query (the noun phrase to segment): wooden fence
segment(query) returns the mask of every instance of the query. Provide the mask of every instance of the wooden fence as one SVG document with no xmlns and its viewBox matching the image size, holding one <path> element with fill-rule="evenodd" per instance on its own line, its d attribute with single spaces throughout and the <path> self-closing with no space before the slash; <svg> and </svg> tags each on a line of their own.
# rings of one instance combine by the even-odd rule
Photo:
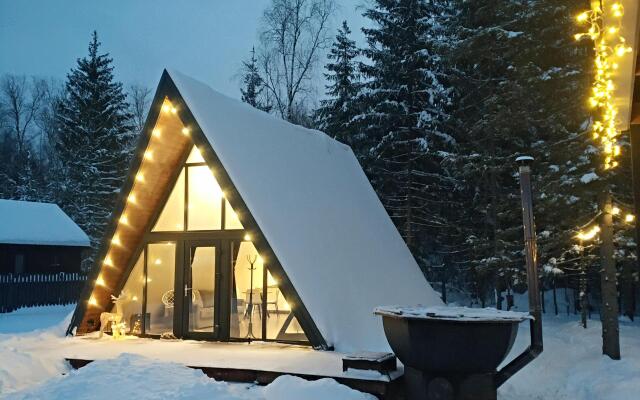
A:
<svg viewBox="0 0 640 400">
<path fill-rule="evenodd" d="M 77 302 L 81 291 L 87 279 L 87 275 L 76 273 L 56 273 L 58 274 L 0 275 L 0 313 L 6 313 L 22 307 L 26 307 L 52 305 L 63 305 Z"/>
</svg>

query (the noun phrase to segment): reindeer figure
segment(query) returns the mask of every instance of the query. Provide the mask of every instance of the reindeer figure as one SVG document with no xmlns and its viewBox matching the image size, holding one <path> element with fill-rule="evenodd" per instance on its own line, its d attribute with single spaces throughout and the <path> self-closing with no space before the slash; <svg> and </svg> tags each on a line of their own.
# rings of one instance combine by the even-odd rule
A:
<svg viewBox="0 0 640 400">
<path fill-rule="evenodd" d="M 118 325 L 122 321 L 123 315 L 123 304 L 129 301 L 129 297 L 124 290 L 118 297 L 111 295 L 112 302 L 116 305 L 116 313 L 104 312 L 100 313 L 100 331 L 99 335 L 100 339 L 103 336 L 103 332 L 109 324 Z"/>
</svg>

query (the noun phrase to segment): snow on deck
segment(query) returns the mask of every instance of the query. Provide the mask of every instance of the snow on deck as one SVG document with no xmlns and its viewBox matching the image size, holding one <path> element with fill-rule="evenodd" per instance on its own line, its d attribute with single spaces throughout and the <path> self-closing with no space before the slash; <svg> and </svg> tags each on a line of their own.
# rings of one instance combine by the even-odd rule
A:
<svg viewBox="0 0 640 400">
<path fill-rule="evenodd" d="M 471 308 L 467 307 L 435 306 L 426 307 L 420 306 L 382 306 L 375 309 L 375 314 L 393 317 L 427 319 L 485 322 L 506 321 L 515 321 L 519 322 L 533 318 L 530 314 L 522 312 L 508 311 L 498 310 L 494 308 Z"/>
<path fill-rule="evenodd" d="M 62 246 L 75 246 L 86 247 L 90 246 L 89 238 L 81 228 L 66 214 L 56 204 L 9 200 L 0 200 L 0 243 L 9 244 L 49 245 Z"/>
<path fill-rule="evenodd" d="M 69 338 L 63 356 L 68 359 L 98 360 L 115 358 L 124 353 L 134 354 L 161 361 L 172 362 L 188 366 L 265 371 L 292 374 L 354 379 L 388 382 L 390 377 L 375 371 L 354 370 L 342 371 L 342 359 L 346 354 L 332 351 L 318 351 L 305 346 L 261 342 L 243 343 L 213 342 L 186 340 L 165 340 L 142 338 L 130 336 L 123 340 L 114 340 L 109 335 L 100 339 L 93 335 Z M 402 368 L 390 375 L 393 380 L 402 374 Z"/>
</svg>

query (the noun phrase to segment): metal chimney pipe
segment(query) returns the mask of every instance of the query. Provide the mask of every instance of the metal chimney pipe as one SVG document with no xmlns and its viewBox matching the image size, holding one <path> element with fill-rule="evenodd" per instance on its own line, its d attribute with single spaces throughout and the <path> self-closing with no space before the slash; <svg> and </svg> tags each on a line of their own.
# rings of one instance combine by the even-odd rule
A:
<svg viewBox="0 0 640 400">
<path fill-rule="evenodd" d="M 531 189 L 531 163 L 534 159 L 529 156 L 521 156 L 516 159 L 519 165 L 519 170 L 523 219 L 526 265 L 527 271 L 529 306 L 529 311 L 534 319 L 530 321 L 531 344 L 527 349 L 498 372 L 496 379 L 496 386 L 498 387 L 539 355 L 543 350 L 543 343 L 540 296 L 537 268 L 537 247 Z"/>
</svg>

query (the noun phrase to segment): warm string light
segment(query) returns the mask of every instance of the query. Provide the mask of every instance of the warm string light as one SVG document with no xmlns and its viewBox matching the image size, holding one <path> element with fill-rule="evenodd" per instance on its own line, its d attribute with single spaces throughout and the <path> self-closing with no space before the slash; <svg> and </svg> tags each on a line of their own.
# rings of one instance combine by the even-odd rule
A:
<svg viewBox="0 0 640 400">
<path fill-rule="evenodd" d="M 598 110 L 598 115 L 595 119 L 592 129 L 593 139 L 599 141 L 605 158 L 604 163 L 604 169 L 606 170 L 617 167 L 618 163 L 615 159 L 621 152 L 618 142 L 619 130 L 617 126 L 618 109 L 613 100 L 613 94 L 615 87 L 612 78 L 614 71 L 619 68 L 616 59 L 624 56 L 633 50 L 627 45 L 624 37 L 620 35 L 621 27 L 621 20 L 625 10 L 620 3 L 616 2 L 609 7 L 603 5 L 608 2 L 604 0 L 600 2 L 592 2 L 591 10 L 583 12 L 576 17 L 578 23 L 589 27 L 586 32 L 576 34 L 574 39 L 579 40 L 586 37 L 590 38 L 594 43 L 595 57 L 595 73 L 589 105 L 593 108 Z M 615 25 L 604 27 L 604 21 L 605 13 L 612 16 Z"/>
<path fill-rule="evenodd" d="M 600 232 L 601 228 L 596 225 L 586 231 L 580 231 L 575 237 L 581 241 L 587 241 L 592 239 Z M 626 213 L 624 217 L 624 222 L 631 223 L 635 221 L 635 215 L 631 213 Z M 622 215 L 621 214 L 623 210 L 617 206 L 613 206 L 611 209 L 611 214 L 614 216 Z"/>
<path fill-rule="evenodd" d="M 589 230 L 585 232 L 584 231 L 580 231 L 576 236 L 579 240 L 583 241 L 587 241 L 593 239 L 600 231 L 601 230 L 599 226 L 594 226 Z"/>
</svg>

